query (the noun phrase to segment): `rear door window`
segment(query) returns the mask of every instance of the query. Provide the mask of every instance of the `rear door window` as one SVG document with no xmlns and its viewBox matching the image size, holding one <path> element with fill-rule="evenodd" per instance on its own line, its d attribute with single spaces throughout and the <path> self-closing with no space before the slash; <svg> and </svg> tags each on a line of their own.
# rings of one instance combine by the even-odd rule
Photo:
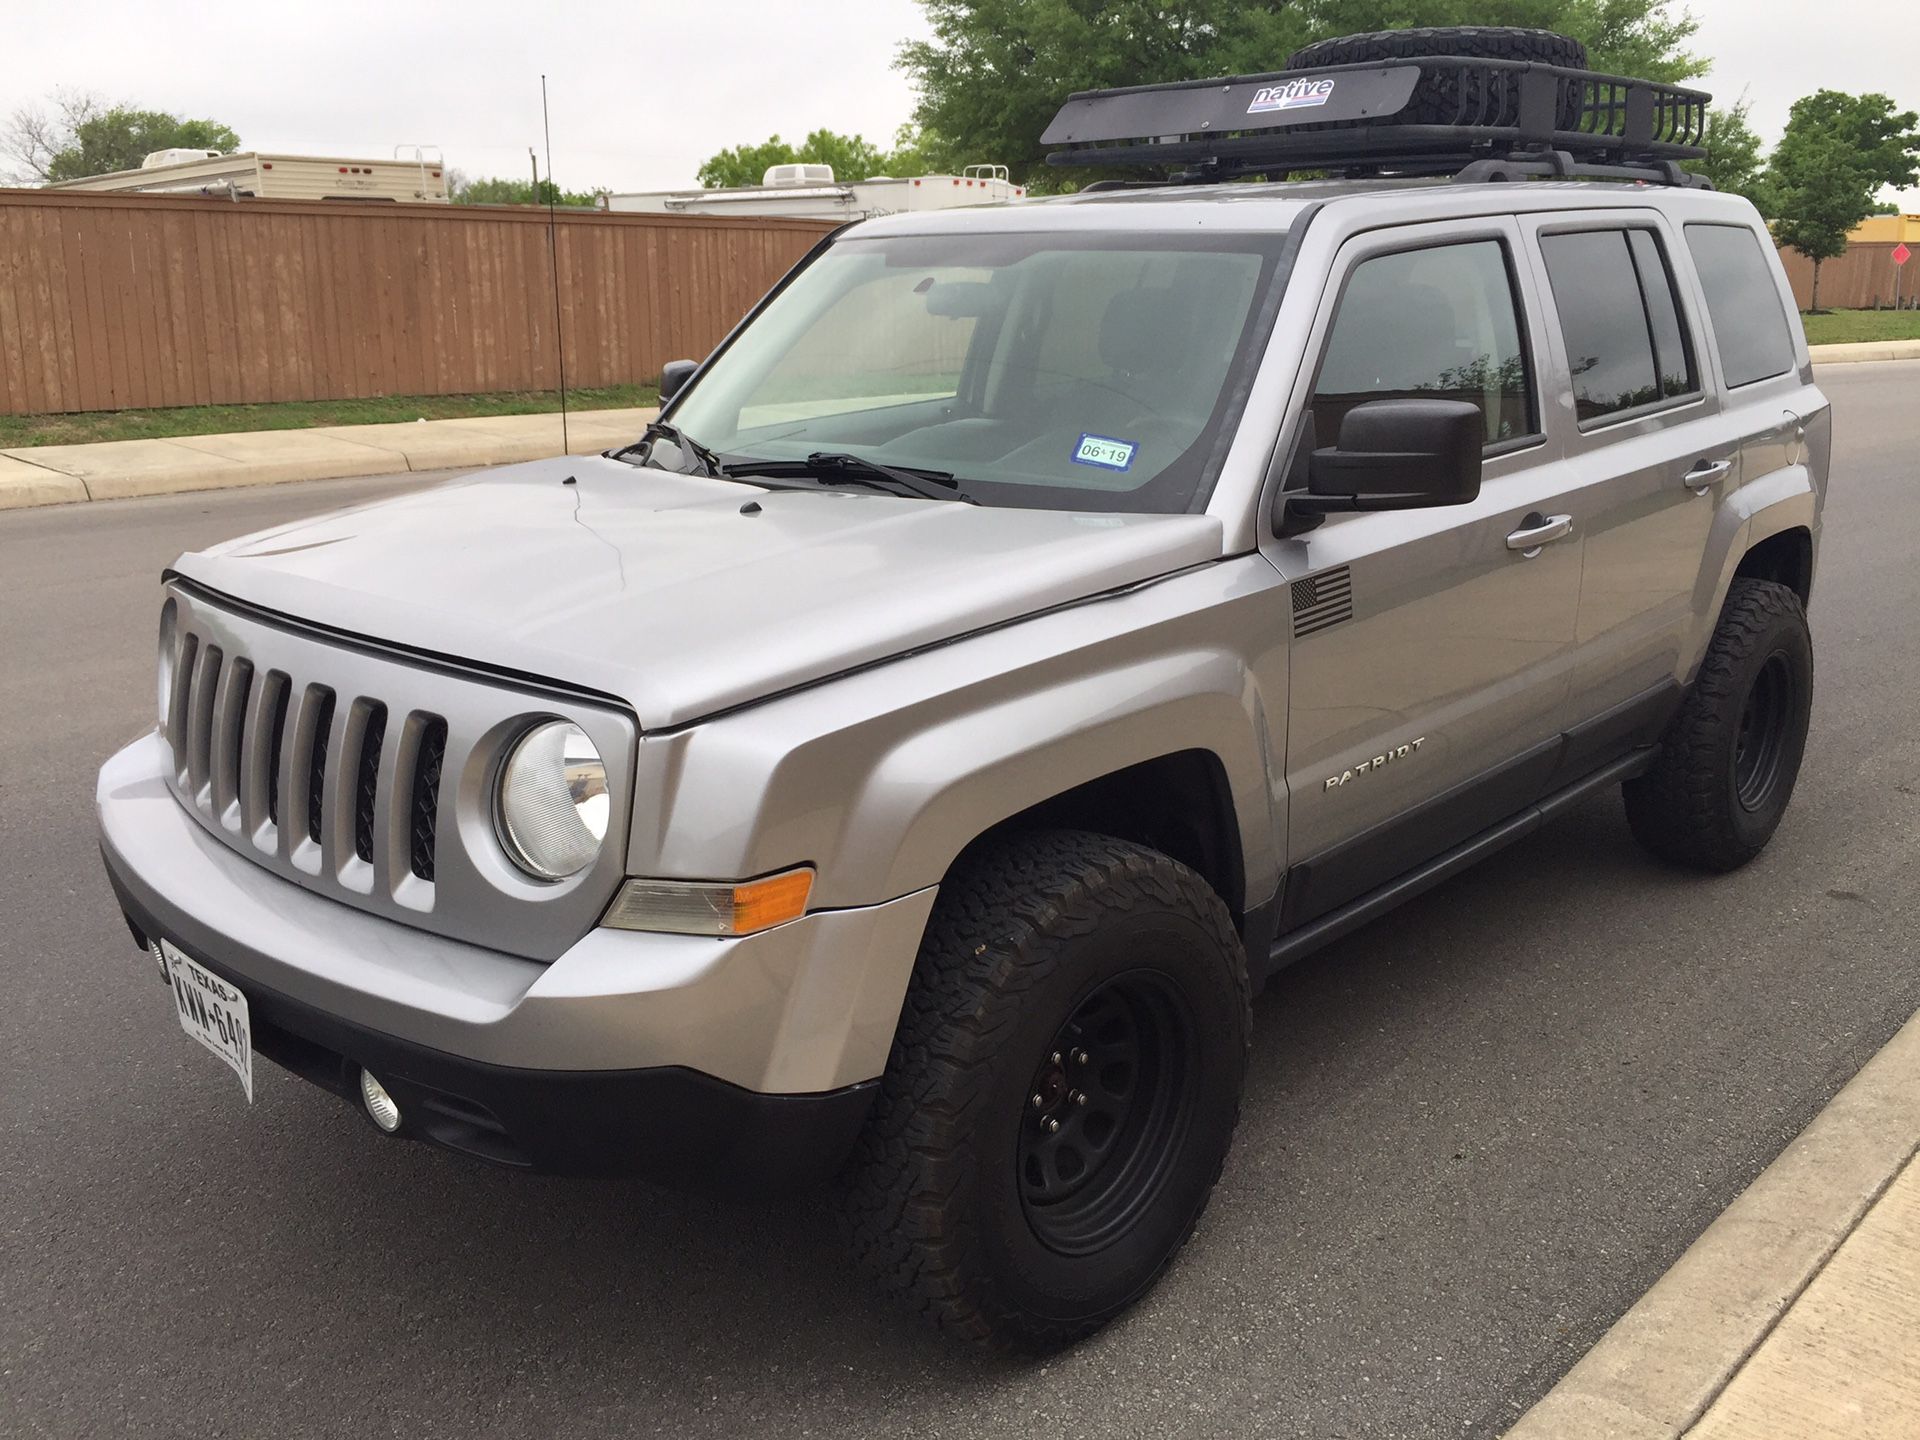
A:
<svg viewBox="0 0 1920 1440">
<path fill-rule="evenodd" d="M 1701 281 L 1726 384 L 1730 389 L 1783 374 L 1794 368 L 1793 343 L 1774 278 L 1755 232 L 1747 226 L 1704 223 L 1687 224 L 1685 235 Z"/>
<path fill-rule="evenodd" d="M 1363 403 L 1392 398 L 1435 398 L 1466 401 L 1482 410 L 1488 446 L 1536 433 L 1533 383 L 1520 337 L 1519 310 L 1503 244 L 1496 240 L 1451 243 L 1375 256 L 1361 262 L 1351 271 L 1330 331 L 1312 405 L 1317 444 L 1334 445 L 1346 414 Z"/>
<path fill-rule="evenodd" d="M 1565 343 L 1579 422 L 1586 424 L 1691 394 L 1698 390 L 1691 350 L 1661 245 L 1652 230 L 1619 228 L 1543 235 L 1540 242 Z"/>
</svg>

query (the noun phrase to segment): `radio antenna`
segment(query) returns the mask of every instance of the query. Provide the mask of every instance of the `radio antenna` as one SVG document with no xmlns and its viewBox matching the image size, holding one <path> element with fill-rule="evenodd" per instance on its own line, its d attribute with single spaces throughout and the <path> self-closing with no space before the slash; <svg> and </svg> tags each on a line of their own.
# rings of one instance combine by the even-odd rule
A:
<svg viewBox="0 0 1920 1440">
<path fill-rule="evenodd" d="M 550 121 L 548 112 L 547 79 L 543 72 L 541 79 L 543 125 L 547 163 L 547 202 L 549 213 L 549 243 L 554 305 L 556 346 L 558 366 L 560 410 L 562 425 L 563 455 L 570 454 L 561 291 L 557 255 L 557 226 L 556 207 L 558 192 L 553 177 Z"/>
</svg>

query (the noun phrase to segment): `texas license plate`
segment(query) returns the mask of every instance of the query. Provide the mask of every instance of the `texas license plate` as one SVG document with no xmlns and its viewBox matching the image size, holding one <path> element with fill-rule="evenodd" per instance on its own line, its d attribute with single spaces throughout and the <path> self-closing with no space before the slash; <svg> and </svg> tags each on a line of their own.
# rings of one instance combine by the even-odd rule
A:
<svg viewBox="0 0 1920 1440">
<path fill-rule="evenodd" d="M 226 1064 L 239 1077 L 250 1105 L 253 1097 L 251 1028 L 248 1001 L 238 989 L 192 960 L 164 938 L 160 943 L 182 1029 Z"/>
</svg>

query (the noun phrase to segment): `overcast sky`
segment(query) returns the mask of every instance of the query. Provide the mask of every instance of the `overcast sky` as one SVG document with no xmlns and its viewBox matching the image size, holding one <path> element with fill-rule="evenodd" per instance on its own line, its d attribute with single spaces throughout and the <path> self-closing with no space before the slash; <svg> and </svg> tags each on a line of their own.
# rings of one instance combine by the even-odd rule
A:
<svg viewBox="0 0 1920 1440">
<path fill-rule="evenodd" d="M 900 41 L 926 32 L 915 0 L 702 0 L 698 3 L 484 0 L 432 5 L 396 0 L 201 0 L 190 8 L 152 0 L 5 0 L 0 68 L 0 117 L 63 87 L 229 123 L 250 148 L 371 157 L 390 154 L 396 144 L 431 143 L 467 175 L 527 174 L 527 147 L 541 145 L 538 76 L 550 77 L 555 175 L 566 188 L 650 189 L 692 184 L 698 162 L 721 147 L 825 127 L 885 142 L 910 115 L 913 92 L 892 63 Z M 1757 125 L 1771 142 L 1794 98 L 1816 88 L 1884 91 L 1906 108 L 1920 108 L 1920 0 L 1690 0 L 1702 27 L 1695 46 L 1715 61 L 1705 86 L 1725 98 L 1749 92 Z M 1901 197 L 1905 210 L 1920 211 L 1920 190 Z"/>
</svg>

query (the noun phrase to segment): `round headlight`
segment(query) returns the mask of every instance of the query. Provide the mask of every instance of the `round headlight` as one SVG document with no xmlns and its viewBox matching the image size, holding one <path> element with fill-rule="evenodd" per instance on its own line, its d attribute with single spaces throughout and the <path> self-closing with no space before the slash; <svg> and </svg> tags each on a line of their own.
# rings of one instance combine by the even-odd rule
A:
<svg viewBox="0 0 1920 1440">
<path fill-rule="evenodd" d="M 584 870 L 597 856 L 608 829 L 610 806 L 605 765 L 586 733 L 570 722 L 551 721 L 535 726 L 515 744 L 502 769 L 498 792 L 499 829 L 503 844 L 516 864 L 533 876 L 547 880 L 561 880 Z"/>
</svg>

